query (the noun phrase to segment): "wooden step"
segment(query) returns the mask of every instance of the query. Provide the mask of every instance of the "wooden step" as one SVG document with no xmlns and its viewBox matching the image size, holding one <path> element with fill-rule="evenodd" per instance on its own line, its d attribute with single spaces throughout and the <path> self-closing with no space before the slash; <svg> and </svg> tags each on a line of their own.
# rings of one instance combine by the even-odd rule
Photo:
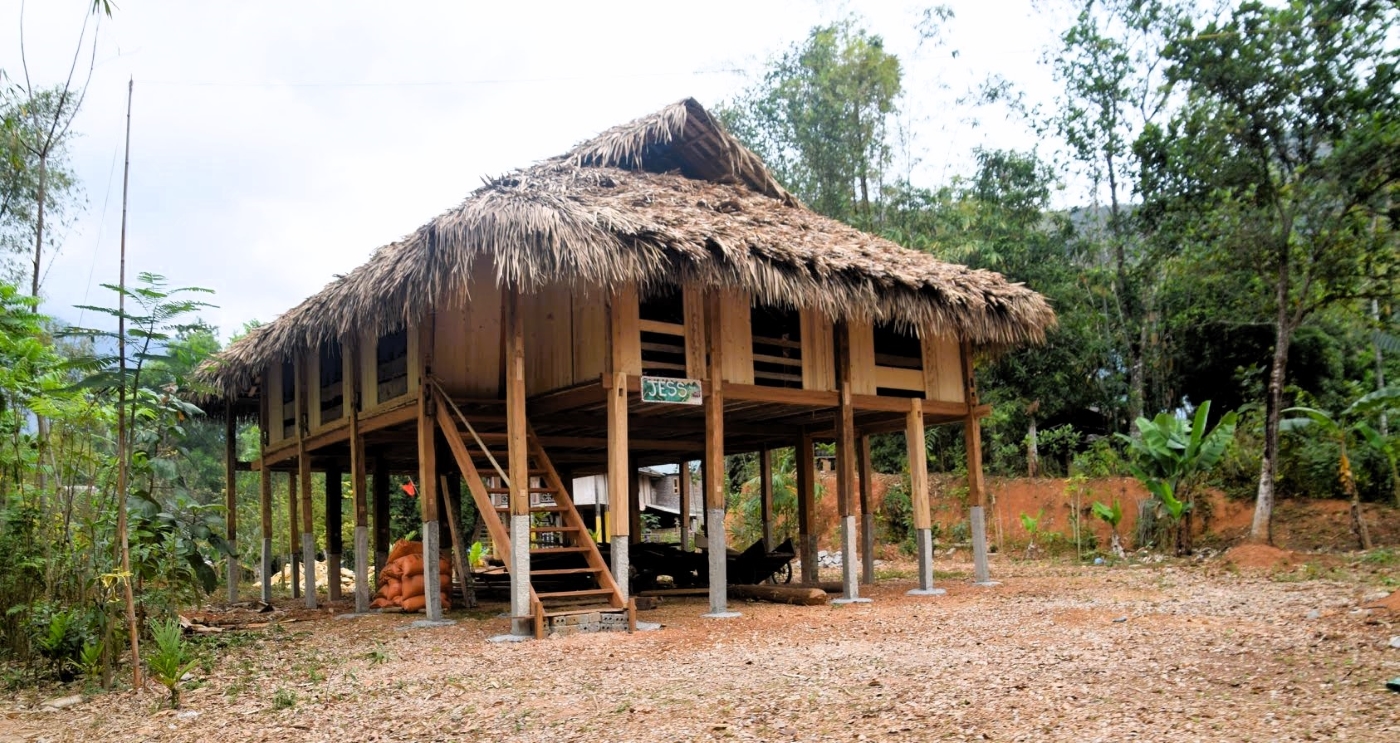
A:
<svg viewBox="0 0 1400 743">
<path fill-rule="evenodd" d="M 609 596 L 613 593 L 610 589 L 602 588 L 590 589 L 553 592 L 541 592 L 536 594 L 540 600 L 555 599 L 569 599 L 600 596 Z"/>
<path fill-rule="evenodd" d="M 569 510 L 563 506 L 557 505 L 550 506 L 533 506 L 529 509 L 531 513 L 562 513 Z M 507 513 L 510 511 L 509 507 L 498 506 L 495 510 L 502 513 Z"/>
<path fill-rule="evenodd" d="M 530 571 L 532 576 L 557 576 L 593 574 L 602 572 L 603 568 L 587 567 L 581 567 L 579 568 L 547 569 Z"/>
<path fill-rule="evenodd" d="M 588 547 L 578 546 L 563 546 L 559 547 L 532 548 L 530 551 L 531 555 L 539 555 L 575 553 L 584 553 L 589 551 Z"/>
</svg>

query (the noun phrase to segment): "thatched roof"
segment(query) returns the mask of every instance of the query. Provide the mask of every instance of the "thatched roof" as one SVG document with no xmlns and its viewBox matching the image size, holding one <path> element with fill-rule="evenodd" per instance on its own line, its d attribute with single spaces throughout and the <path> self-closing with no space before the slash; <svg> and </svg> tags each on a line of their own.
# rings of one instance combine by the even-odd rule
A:
<svg viewBox="0 0 1400 743">
<path fill-rule="evenodd" d="M 488 181 L 460 204 L 398 241 L 377 250 L 368 261 L 269 324 L 256 329 L 221 353 L 206 371 L 207 379 L 226 394 L 247 388 L 268 364 L 367 328 L 383 332 L 399 327 L 462 289 L 478 259 L 491 260 L 500 286 L 517 285 L 526 293 L 558 281 L 607 291 L 633 281 L 645 288 L 682 281 L 749 290 L 758 303 L 819 308 L 833 318 L 867 317 L 924 332 L 953 332 L 980 347 L 999 348 L 1040 341 L 1056 317 L 1042 296 L 993 272 L 953 265 L 814 213 L 782 188 L 755 154 L 744 147 L 695 101 L 688 98 L 647 117 L 606 131 L 563 155 Z"/>
</svg>

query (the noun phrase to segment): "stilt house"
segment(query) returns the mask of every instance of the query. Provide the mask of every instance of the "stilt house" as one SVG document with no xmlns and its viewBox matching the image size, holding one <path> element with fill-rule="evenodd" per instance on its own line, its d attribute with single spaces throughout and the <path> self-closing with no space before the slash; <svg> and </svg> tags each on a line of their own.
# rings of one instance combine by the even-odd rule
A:
<svg viewBox="0 0 1400 743">
<path fill-rule="evenodd" d="M 925 425 L 965 423 L 974 529 L 980 539 L 983 494 L 978 420 L 989 412 L 978 400 L 972 368 L 980 355 L 1041 340 L 1056 318 L 1042 296 L 993 272 L 953 265 L 818 215 L 785 190 L 759 161 L 694 100 L 685 100 L 586 141 L 562 156 L 501 176 L 288 312 L 233 344 L 204 370 L 220 396 L 213 413 L 259 420 L 263 445 L 251 468 L 261 473 L 264 577 L 270 556 L 272 473 L 290 471 L 301 489 L 300 534 L 307 563 L 316 550 L 309 503 L 313 473 L 327 475 L 327 555 L 339 562 L 341 475 L 349 472 L 354 506 L 357 609 L 368 606 L 371 511 L 377 560 L 387 551 L 387 474 L 413 474 L 418 488 L 426 561 L 435 565 L 441 540 L 439 490 L 458 481 L 480 511 L 511 574 L 513 632 L 530 633 L 550 614 L 584 601 L 622 612 L 628 605 L 628 544 L 640 532 L 626 497 L 608 499 L 608 544 L 601 544 L 570 502 L 573 477 L 606 472 L 611 483 L 627 483 L 638 467 L 702 461 L 712 614 L 726 614 L 724 456 L 748 452 L 796 446 L 802 576 L 815 581 L 813 441 L 834 441 L 842 541 L 848 556 L 857 550 L 858 469 L 869 469 L 867 435 L 903 430 L 908 442 L 921 588 L 932 589 L 932 539 L 924 439 Z M 847 559 L 846 599 L 857 596 L 856 559 Z M 438 586 L 429 584 L 427 614 L 441 616 Z M 238 536 L 230 508 L 229 540 Z"/>
</svg>

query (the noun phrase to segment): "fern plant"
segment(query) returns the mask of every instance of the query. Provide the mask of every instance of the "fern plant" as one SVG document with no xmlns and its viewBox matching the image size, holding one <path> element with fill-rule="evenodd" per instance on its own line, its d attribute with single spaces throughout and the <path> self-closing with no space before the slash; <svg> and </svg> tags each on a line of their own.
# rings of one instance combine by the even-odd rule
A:
<svg viewBox="0 0 1400 743">
<path fill-rule="evenodd" d="M 176 618 L 163 621 L 152 620 L 152 633 L 156 648 L 146 661 L 151 677 L 170 691 L 172 708 L 178 709 L 180 705 L 180 681 L 194 666 L 196 662 L 190 658 L 190 650 L 183 636 L 183 629 Z"/>
</svg>

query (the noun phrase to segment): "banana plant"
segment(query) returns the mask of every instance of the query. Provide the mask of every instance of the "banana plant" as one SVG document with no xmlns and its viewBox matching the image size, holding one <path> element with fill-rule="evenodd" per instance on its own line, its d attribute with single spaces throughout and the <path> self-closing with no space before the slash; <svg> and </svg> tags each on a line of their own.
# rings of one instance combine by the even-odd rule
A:
<svg viewBox="0 0 1400 743">
<path fill-rule="evenodd" d="M 1196 489 L 1202 477 L 1217 464 L 1232 441 L 1237 423 L 1237 414 L 1233 411 L 1224 415 L 1214 429 L 1206 432 L 1211 402 L 1207 401 L 1199 405 L 1191 421 L 1164 411 L 1151 420 L 1141 416 L 1136 423 L 1141 435 L 1135 439 L 1119 433 L 1119 438 L 1126 443 L 1130 454 L 1129 469 L 1152 495 L 1159 511 L 1167 517 L 1175 531 L 1177 555 L 1191 552 L 1191 524 Z"/>
<path fill-rule="evenodd" d="M 1365 417 L 1400 407 L 1400 388 L 1387 387 L 1361 397 L 1335 416 L 1326 411 L 1308 407 L 1293 407 L 1286 409 L 1282 413 L 1297 415 L 1280 421 L 1280 430 L 1284 432 L 1296 432 L 1314 428 L 1339 446 L 1338 477 L 1344 492 L 1349 499 L 1353 531 L 1361 548 L 1367 550 L 1372 548 L 1369 532 L 1361 512 L 1359 493 L 1351 464 L 1350 453 L 1363 445 L 1372 448 L 1386 458 L 1390 466 L 1392 483 L 1396 490 L 1397 503 L 1400 503 L 1400 483 L 1397 479 L 1397 445 L 1369 424 Z"/>
<path fill-rule="evenodd" d="M 1093 514 L 1110 525 L 1111 531 L 1111 549 L 1114 556 L 1119 559 L 1126 559 L 1125 553 L 1118 530 L 1123 514 L 1121 503 L 1115 498 L 1111 507 L 1096 500 L 1092 505 Z"/>
</svg>

